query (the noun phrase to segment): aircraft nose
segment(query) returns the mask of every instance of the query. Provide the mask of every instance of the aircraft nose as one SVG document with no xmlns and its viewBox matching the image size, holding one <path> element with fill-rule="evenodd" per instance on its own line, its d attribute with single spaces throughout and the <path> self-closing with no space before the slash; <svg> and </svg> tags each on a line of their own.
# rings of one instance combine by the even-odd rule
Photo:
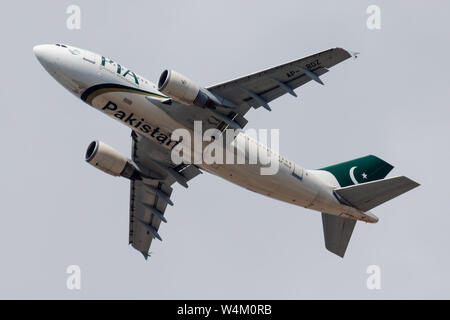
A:
<svg viewBox="0 0 450 320">
<path fill-rule="evenodd" d="M 33 48 L 33 51 L 35 55 L 38 60 L 44 67 L 49 65 L 49 64 L 53 62 L 52 60 L 51 47 L 50 45 L 38 45 Z"/>
</svg>

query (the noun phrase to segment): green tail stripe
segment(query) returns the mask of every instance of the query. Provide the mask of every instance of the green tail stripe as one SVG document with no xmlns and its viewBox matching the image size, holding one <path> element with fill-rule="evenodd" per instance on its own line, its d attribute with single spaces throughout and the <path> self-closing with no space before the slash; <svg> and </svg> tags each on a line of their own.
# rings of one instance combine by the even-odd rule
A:
<svg viewBox="0 0 450 320">
<path fill-rule="evenodd" d="M 341 187 L 343 187 L 360 183 L 368 182 L 385 178 L 386 176 L 394 167 L 383 160 L 373 155 L 371 155 L 364 157 L 320 169 L 323 170 L 328 171 L 334 175 L 338 181 Z"/>
</svg>

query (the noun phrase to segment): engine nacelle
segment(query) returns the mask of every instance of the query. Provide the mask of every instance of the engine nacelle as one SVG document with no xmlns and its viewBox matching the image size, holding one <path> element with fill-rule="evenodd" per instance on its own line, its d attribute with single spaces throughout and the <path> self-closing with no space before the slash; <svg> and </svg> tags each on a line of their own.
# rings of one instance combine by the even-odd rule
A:
<svg viewBox="0 0 450 320">
<path fill-rule="evenodd" d="M 140 177 L 139 171 L 133 163 L 133 162 L 108 145 L 100 141 L 93 141 L 88 147 L 86 153 L 85 159 L 88 163 L 104 172 L 113 176 L 121 176 L 130 179 L 136 179 Z"/>
<path fill-rule="evenodd" d="M 206 89 L 202 88 L 183 75 L 173 70 L 165 70 L 161 75 L 158 82 L 158 90 L 176 101 L 186 105 L 195 105 L 201 107 L 214 106 L 214 104 L 218 103 L 212 94 L 209 93 Z"/>
</svg>

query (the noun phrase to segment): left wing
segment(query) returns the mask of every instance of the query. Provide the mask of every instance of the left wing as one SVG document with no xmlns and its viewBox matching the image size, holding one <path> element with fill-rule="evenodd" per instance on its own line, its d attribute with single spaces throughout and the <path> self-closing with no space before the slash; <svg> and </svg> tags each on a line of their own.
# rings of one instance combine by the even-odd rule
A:
<svg viewBox="0 0 450 320">
<path fill-rule="evenodd" d="M 232 109 L 228 109 L 227 119 L 233 120 L 242 127 L 248 122 L 243 117 L 251 107 L 256 108 L 263 107 L 271 112 L 269 102 L 287 93 L 296 97 L 295 89 L 307 83 L 312 80 L 323 85 L 320 76 L 328 72 L 330 68 L 343 61 L 353 56 L 356 57 L 357 53 L 352 53 L 340 48 L 334 48 L 300 59 L 245 76 L 206 88 L 209 91 L 224 101 L 231 101 L 236 107 Z"/>
<path fill-rule="evenodd" d="M 130 211 L 129 242 L 134 248 L 142 253 L 146 259 L 149 257 L 149 250 L 152 240 L 155 238 L 162 241 L 162 237 L 158 234 L 161 222 L 166 223 L 165 212 L 167 205 L 174 205 L 170 197 L 172 193 L 172 189 L 171 185 L 177 182 L 186 187 L 188 181 L 202 172 L 195 165 L 183 165 L 175 166 L 170 160 L 170 151 L 162 148 L 146 138 L 132 131 L 132 159 L 146 177 L 141 180 L 131 180 L 130 197 Z"/>
</svg>

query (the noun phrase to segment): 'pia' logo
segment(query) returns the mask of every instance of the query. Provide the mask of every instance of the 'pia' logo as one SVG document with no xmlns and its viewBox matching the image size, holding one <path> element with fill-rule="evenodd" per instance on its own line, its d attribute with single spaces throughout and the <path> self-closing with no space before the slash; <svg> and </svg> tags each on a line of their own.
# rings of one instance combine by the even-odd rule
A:
<svg viewBox="0 0 450 320">
<path fill-rule="evenodd" d="M 137 76 L 133 71 L 123 68 L 120 64 L 116 63 L 112 60 L 102 56 L 101 66 L 105 68 L 105 70 L 112 71 L 107 69 L 107 63 L 112 66 L 115 67 L 116 65 L 116 70 L 112 72 L 116 72 L 116 74 L 120 75 L 126 79 L 128 80 L 127 77 L 132 77 L 137 86 L 138 84 L 139 86 L 139 81 Z M 126 71 L 123 73 L 122 75 L 122 71 Z"/>
</svg>

